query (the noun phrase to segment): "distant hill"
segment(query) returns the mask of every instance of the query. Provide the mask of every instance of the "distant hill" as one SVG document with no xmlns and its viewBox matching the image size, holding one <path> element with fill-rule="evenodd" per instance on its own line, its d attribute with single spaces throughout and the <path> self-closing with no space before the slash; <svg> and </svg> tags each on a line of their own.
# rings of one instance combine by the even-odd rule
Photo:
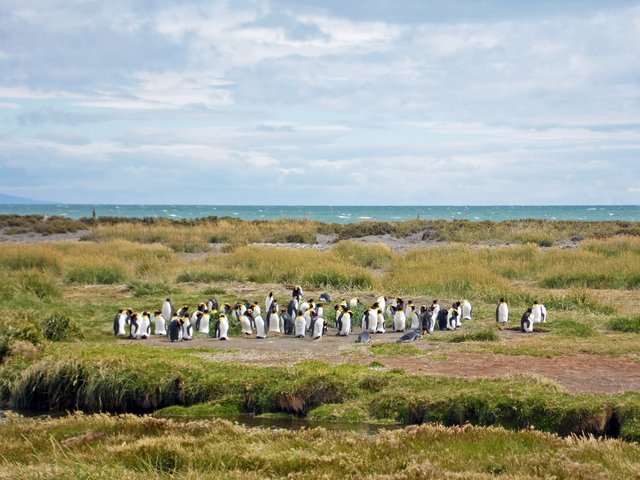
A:
<svg viewBox="0 0 640 480">
<path fill-rule="evenodd" d="M 50 202 L 26 198 L 7 195 L 0 193 L 0 204 L 48 204 L 52 202 Z"/>
</svg>

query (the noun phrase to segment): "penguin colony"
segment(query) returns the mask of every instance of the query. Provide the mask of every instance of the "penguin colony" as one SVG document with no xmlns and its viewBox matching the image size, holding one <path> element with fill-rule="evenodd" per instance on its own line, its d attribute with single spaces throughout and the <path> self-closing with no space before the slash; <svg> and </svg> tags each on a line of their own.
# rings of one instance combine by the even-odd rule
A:
<svg viewBox="0 0 640 480">
<path fill-rule="evenodd" d="M 265 340 L 270 333 L 281 333 L 301 338 L 321 339 L 327 333 L 329 325 L 324 314 L 324 302 L 332 302 L 331 296 L 326 293 L 321 294 L 318 302 L 305 298 L 301 287 L 296 285 L 286 306 L 280 306 L 270 291 L 264 302 L 264 316 L 261 304 L 244 301 L 233 305 L 227 303 L 221 304 L 214 298 L 199 304 L 192 313 L 186 304 L 176 310 L 170 299 L 166 298 L 160 310 L 139 312 L 122 307 L 114 317 L 113 326 L 114 335 L 134 339 L 149 339 L 152 330 L 156 336 L 167 336 L 171 342 L 189 341 L 197 334 L 228 340 L 231 326 L 239 326 L 243 335 Z M 389 301 L 386 296 L 379 296 L 373 304 L 366 308 L 361 318 L 354 319 L 353 309 L 361 305 L 360 299 L 342 300 L 333 307 L 336 313 L 334 328 L 337 336 L 347 336 L 353 333 L 354 324 L 360 323 L 361 331 L 357 338 L 356 343 L 367 343 L 371 341 L 371 334 L 382 334 L 388 331 L 406 333 L 397 341 L 401 343 L 417 340 L 424 334 L 432 334 L 435 330 L 454 331 L 462 326 L 462 321 L 472 321 L 472 304 L 467 300 L 455 302 L 448 308 L 442 308 L 435 299 L 430 306 L 422 305 L 418 307 L 412 300 L 406 302 L 398 296 Z M 521 321 L 521 332 L 532 333 L 534 323 L 546 322 L 547 313 L 544 306 L 536 301 L 523 315 Z M 501 298 L 496 308 L 496 321 L 500 324 L 509 323 L 509 307 L 505 299 Z"/>
</svg>

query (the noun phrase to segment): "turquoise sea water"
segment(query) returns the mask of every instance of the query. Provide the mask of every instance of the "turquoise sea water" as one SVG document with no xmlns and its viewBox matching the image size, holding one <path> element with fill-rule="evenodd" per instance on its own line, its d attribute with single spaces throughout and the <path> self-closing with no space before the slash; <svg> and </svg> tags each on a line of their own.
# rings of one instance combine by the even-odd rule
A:
<svg viewBox="0 0 640 480">
<path fill-rule="evenodd" d="M 57 204 L 18 205 L 5 204 L 0 206 L 0 214 L 12 214 L 27 215 L 31 214 L 60 215 L 72 218 L 91 217 L 94 207 L 98 216 L 112 216 L 142 218 L 147 217 L 165 217 L 173 219 L 192 219 L 210 216 L 225 217 L 234 217 L 251 220 L 290 219 L 308 219 L 331 223 L 347 223 L 361 221 L 388 221 L 414 219 L 447 219 L 487 220 L 498 221 L 512 219 L 583 220 L 607 220 L 640 221 L 640 205 L 624 206 L 620 205 L 612 206 L 585 205 L 575 206 L 291 206 L 177 205 L 81 205 Z"/>
</svg>

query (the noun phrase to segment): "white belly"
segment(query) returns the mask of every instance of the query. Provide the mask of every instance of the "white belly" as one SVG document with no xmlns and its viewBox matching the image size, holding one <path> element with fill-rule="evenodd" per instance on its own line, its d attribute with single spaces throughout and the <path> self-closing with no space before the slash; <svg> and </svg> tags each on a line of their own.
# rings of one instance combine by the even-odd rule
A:
<svg viewBox="0 0 640 480">
<path fill-rule="evenodd" d="M 397 331 L 404 331 L 406 327 L 406 317 L 403 311 L 397 311 L 394 316 L 394 330 Z"/>
<path fill-rule="evenodd" d="M 500 304 L 498 308 L 498 322 L 501 323 L 507 323 L 508 321 L 509 313 L 509 309 L 507 304 Z"/>
<path fill-rule="evenodd" d="M 139 322 L 139 327 L 137 333 L 137 337 L 140 338 L 144 338 L 144 339 L 148 338 L 148 334 L 150 325 L 150 322 L 148 317 L 142 317 L 142 318 Z"/>
<path fill-rule="evenodd" d="M 281 332 L 280 319 L 278 314 L 271 314 L 269 321 L 269 331 L 272 332 L 280 333 Z"/>
<path fill-rule="evenodd" d="M 208 336 L 210 329 L 210 315 L 204 313 L 200 320 L 198 332 L 200 333 L 207 334 Z"/>
<path fill-rule="evenodd" d="M 534 306 L 532 309 L 533 322 L 536 323 L 540 323 L 542 318 L 542 314 L 540 306 L 538 305 L 539 306 Z"/>
<path fill-rule="evenodd" d="M 411 318 L 411 329 L 419 329 L 420 327 L 420 321 L 418 316 L 417 313 L 413 312 L 412 311 Z"/>
<path fill-rule="evenodd" d="M 266 338 L 266 335 L 264 322 L 262 316 L 259 315 L 255 317 L 254 321 L 256 329 L 256 337 L 259 338 Z"/>
<path fill-rule="evenodd" d="M 463 302 L 462 307 L 462 318 L 466 320 L 471 320 L 471 304 L 468 302 Z"/>
<path fill-rule="evenodd" d="M 228 337 L 228 323 L 229 322 L 225 321 L 223 322 L 219 322 L 218 327 L 218 338 L 223 339 L 221 338 L 227 339 Z"/>
<path fill-rule="evenodd" d="M 239 320 L 240 322 L 241 330 L 243 334 L 251 335 L 253 333 L 250 321 L 246 315 L 241 315 Z"/>
<path fill-rule="evenodd" d="M 118 336 L 126 336 L 126 316 L 121 314 L 118 318 Z"/>
<path fill-rule="evenodd" d="M 447 320 L 447 330 L 455 330 L 457 325 L 456 318 L 450 313 L 448 313 Z"/>
<path fill-rule="evenodd" d="M 323 333 L 324 321 L 324 319 L 320 317 L 315 320 L 313 331 L 312 334 L 312 339 L 316 339 L 322 337 Z"/>
<path fill-rule="evenodd" d="M 192 326 L 190 321 L 186 320 L 183 325 L 182 328 L 182 339 L 185 340 L 190 340 L 192 337 Z"/>
<path fill-rule="evenodd" d="M 166 335 L 166 323 L 164 317 L 161 315 L 157 315 L 159 316 L 154 317 L 154 331 L 155 335 Z"/>
<path fill-rule="evenodd" d="M 164 302 L 162 309 L 162 316 L 165 320 L 165 322 L 170 322 L 172 314 L 171 310 L 171 306 L 168 302 Z"/>
<path fill-rule="evenodd" d="M 378 314 L 377 317 L 377 322 L 376 333 L 385 333 L 384 323 L 385 323 L 384 317 L 383 314 Z"/>
<path fill-rule="evenodd" d="M 368 318 L 367 323 L 368 328 L 367 330 L 371 333 L 375 333 L 377 326 L 378 321 L 377 314 L 376 312 L 370 312 L 368 314 Z"/>
<path fill-rule="evenodd" d="M 306 323 L 304 318 L 302 317 L 297 317 L 294 322 L 294 333 L 296 337 L 303 337 L 305 336 L 306 328 Z"/>
<path fill-rule="evenodd" d="M 345 336 L 349 335 L 351 331 L 351 317 L 350 315 L 345 313 L 342 317 L 341 320 L 341 326 L 340 335 Z"/>
</svg>

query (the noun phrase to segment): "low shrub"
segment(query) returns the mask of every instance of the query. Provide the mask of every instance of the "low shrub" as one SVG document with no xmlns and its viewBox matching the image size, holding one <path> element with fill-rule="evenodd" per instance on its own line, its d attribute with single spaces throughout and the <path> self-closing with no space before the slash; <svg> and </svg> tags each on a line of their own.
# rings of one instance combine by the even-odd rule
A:
<svg viewBox="0 0 640 480">
<path fill-rule="evenodd" d="M 42 320 L 40 326 L 41 326 L 42 334 L 47 340 L 54 341 L 66 341 L 79 336 L 80 330 L 76 322 L 64 315 L 58 314 L 54 314 Z"/>
</svg>

